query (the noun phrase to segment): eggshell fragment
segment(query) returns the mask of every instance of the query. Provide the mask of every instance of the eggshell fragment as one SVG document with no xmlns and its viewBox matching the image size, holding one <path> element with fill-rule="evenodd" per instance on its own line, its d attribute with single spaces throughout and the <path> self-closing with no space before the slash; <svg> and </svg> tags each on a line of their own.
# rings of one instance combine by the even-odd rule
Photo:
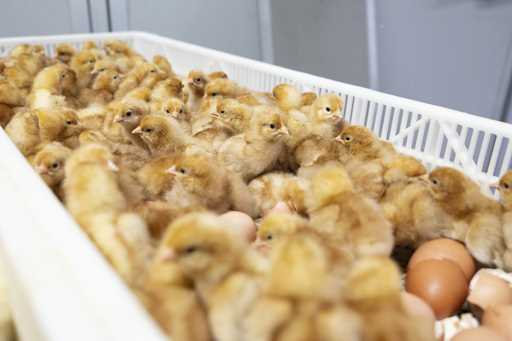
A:
<svg viewBox="0 0 512 341">
<path fill-rule="evenodd" d="M 488 307 L 500 304 L 512 304 L 512 289 L 508 283 L 504 280 L 483 269 L 482 268 L 474 277 L 470 284 L 470 291 L 468 299 L 468 302 L 484 310 Z"/>
<path fill-rule="evenodd" d="M 447 259 L 457 264 L 463 271 L 468 281 L 471 279 L 476 270 L 474 259 L 464 245 L 456 241 L 449 239 L 436 239 L 424 243 L 415 251 L 409 262 L 408 267 L 410 269 L 420 262 L 429 259 Z"/>
<path fill-rule="evenodd" d="M 461 269 L 453 262 L 446 260 L 429 259 L 417 264 L 408 271 L 406 278 L 406 290 L 422 299 L 432 307 L 437 319 L 441 319 L 450 316 L 459 310 L 465 300 L 468 290 L 468 286 L 466 278 Z"/>
<path fill-rule="evenodd" d="M 252 218 L 246 214 L 242 212 L 236 211 L 230 211 L 225 213 L 220 216 L 222 220 L 226 222 L 227 226 L 235 231 L 248 241 L 251 242 L 255 240 L 256 236 L 256 226 Z"/>
<path fill-rule="evenodd" d="M 455 335 L 451 340 L 452 341 L 506 341 L 508 340 L 491 329 L 486 327 L 477 327 L 479 328 L 466 329 Z"/>
<path fill-rule="evenodd" d="M 512 305 L 508 304 L 509 305 L 499 305 L 488 307 L 485 311 L 482 318 L 482 325 L 490 328 L 507 338 L 508 340 L 512 340 Z"/>
</svg>

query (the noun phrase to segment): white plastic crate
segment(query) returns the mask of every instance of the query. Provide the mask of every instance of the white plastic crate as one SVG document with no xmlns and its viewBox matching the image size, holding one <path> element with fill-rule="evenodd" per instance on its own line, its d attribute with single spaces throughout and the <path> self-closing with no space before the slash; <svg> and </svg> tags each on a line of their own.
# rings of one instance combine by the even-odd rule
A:
<svg viewBox="0 0 512 341">
<path fill-rule="evenodd" d="M 130 340 L 161 341 L 165 339 L 139 303 L 48 189 L 0 129 L 0 254 L 5 262 L 10 283 L 10 297 L 22 339 L 27 341 L 46 340 L 93 340 L 97 341 Z M 15 46 L 22 43 L 35 43 L 44 45 L 49 54 L 53 54 L 56 43 L 66 42 L 78 47 L 86 40 L 93 40 L 99 44 L 108 39 L 123 39 L 147 58 L 159 53 L 169 58 L 176 72 L 184 74 L 190 69 L 223 70 L 233 79 L 254 90 L 269 91 L 278 83 L 291 83 L 303 90 L 311 90 L 320 94 L 328 92 L 339 94 L 345 101 L 344 116 L 348 122 L 367 126 L 378 136 L 394 143 L 399 150 L 421 160 L 430 168 L 442 165 L 457 167 L 479 182 L 484 190 L 492 195 L 489 186 L 512 165 L 512 125 L 339 82 L 334 81 L 142 32 L 118 33 L 73 35 L 0 39 L 0 57 L 6 54 Z"/>
</svg>

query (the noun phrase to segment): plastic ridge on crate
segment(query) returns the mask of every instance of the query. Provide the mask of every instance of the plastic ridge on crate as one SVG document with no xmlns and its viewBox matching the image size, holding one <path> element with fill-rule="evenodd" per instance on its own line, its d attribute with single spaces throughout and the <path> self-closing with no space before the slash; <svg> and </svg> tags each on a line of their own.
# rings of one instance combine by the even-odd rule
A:
<svg viewBox="0 0 512 341">
<path fill-rule="evenodd" d="M 9 295 L 22 340 L 69 341 L 93 340 L 98 341 L 131 340 L 162 341 L 166 339 L 138 301 L 92 244 L 52 193 L 38 177 L 0 128 L 0 205 L 2 212 L 0 223 L 0 254 L 4 262 L 9 283 Z M 439 166 L 452 166 L 460 169 L 482 185 L 483 190 L 490 195 L 497 195 L 488 187 L 512 165 L 512 125 L 442 107 L 411 100 L 244 58 L 143 32 L 119 32 L 111 33 L 11 38 L 0 39 L 0 57 L 5 56 L 15 46 L 23 43 L 42 44 L 48 54 L 54 54 L 56 45 L 65 41 L 78 48 L 88 39 L 101 45 L 104 40 L 117 39 L 125 41 L 147 58 L 159 53 L 169 58 L 176 73 L 183 74 L 194 68 L 225 71 L 230 77 L 248 88 L 259 91 L 269 91 L 278 83 L 290 83 L 305 91 L 313 91 L 318 94 L 335 93 L 341 96 L 345 103 L 343 114 L 348 122 L 367 126 L 379 137 L 390 141 L 402 152 L 422 160 L 429 169 Z"/>
</svg>

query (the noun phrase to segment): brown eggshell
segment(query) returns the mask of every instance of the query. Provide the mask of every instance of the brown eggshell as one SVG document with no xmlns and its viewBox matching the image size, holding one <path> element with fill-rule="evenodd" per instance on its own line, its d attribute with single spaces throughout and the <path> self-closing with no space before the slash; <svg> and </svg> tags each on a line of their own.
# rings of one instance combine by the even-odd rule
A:
<svg viewBox="0 0 512 341">
<path fill-rule="evenodd" d="M 236 211 L 230 211 L 225 213 L 220 216 L 227 224 L 228 227 L 232 229 L 239 234 L 248 241 L 251 242 L 255 240 L 256 236 L 256 226 L 252 218 L 246 214 L 242 212 Z"/>
<path fill-rule="evenodd" d="M 429 259 L 418 263 L 408 271 L 406 278 L 406 290 L 422 299 L 431 306 L 438 320 L 452 315 L 459 310 L 465 300 L 468 290 L 468 286 L 466 278 L 461 269 L 454 263 L 448 260 Z"/>
<path fill-rule="evenodd" d="M 476 270 L 474 259 L 464 245 L 456 241 L 449 239 L 436 239 L 424 243 L 415 251 L 409 262 L 408 267 L 410 269 L 420 262 L 429 259 L 445 259 L 450 260 L 458 265 L 464 273 L 468 281 L 471 279 Z"/>
<path fill-rule="evenodd" d="M 490 328 L 507 338 L 508 340 L 512 340 L 512 305 L 508 304 L 509 305 L 499 305 L 488 307 L 485 311 L 482 318 L 482 325 Z"/>
<path fill-rule="evenodd" d="M 504 280 L 483 269 L 482 268 L 474 277 L 470 284 L 470 292 L 468 298 L 468 302 L 484 310 L 488 307 L 500 304 L 512 304 L 512 289 L 508 283 Z"/>
<path fill-rule="evenodd" d="M 478 327 L 464 330 L 455 335 L 450 341 L 507 341 L 507 339 L 489 328 L 485 327 Z"/>
</svg>

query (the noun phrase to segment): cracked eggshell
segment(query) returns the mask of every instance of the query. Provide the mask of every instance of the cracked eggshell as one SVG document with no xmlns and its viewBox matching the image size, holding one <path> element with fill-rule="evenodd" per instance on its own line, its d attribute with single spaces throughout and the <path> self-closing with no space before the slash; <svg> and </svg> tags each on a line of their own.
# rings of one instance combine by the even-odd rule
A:
<svg viewBox="0 0 512 341">
<path fill-rule="evenodd" d="M 472 279 L 469 287 L 470 291 L 468 298 L 469 303 L 478 307 L 483 310 L 487 309 L 488 307 L 500 304 L 512 304 L 512 289 L 509 283 L 485 269 L 481 269 Z"/>
<path fill-rule="evenodd" d="M 492 306 L 487 308 L 484 313 L 482 319 L 482 325 L 490 328 L 502 335 L 506 337 L 508 340 L 512 340 L 512 305 L 508 304 L 502 304 L 500 305 Z"/>
</svg>

